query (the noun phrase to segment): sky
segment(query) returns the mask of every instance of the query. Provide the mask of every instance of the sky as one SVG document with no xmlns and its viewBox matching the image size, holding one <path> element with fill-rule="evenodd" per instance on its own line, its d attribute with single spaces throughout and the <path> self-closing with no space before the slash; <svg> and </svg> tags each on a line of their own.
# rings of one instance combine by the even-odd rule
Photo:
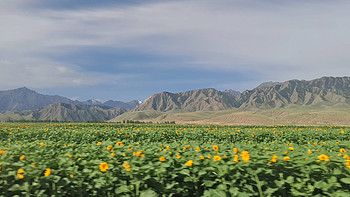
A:
<svg viewBox="0 0 350 197">
<path fill-rule="evenodd" d="M 178 92 L 204 88 L 214 88 L 220 90 L 230 89 L 242 91 L 254 88 L 265 81 L 309 80 L 327 76 L 339 77 L 349 76 L 350 70 L 350 0 L 290 0 L 286 1 L 272 0 L 84 0 L 0 0 L 0 90 L 5 90 L 26 87 L 43 94 L 58 95 L 81 101 L 90 99 L 130 101 L 135 100 L 143 100 L 161 91 Z"/>
</svg>

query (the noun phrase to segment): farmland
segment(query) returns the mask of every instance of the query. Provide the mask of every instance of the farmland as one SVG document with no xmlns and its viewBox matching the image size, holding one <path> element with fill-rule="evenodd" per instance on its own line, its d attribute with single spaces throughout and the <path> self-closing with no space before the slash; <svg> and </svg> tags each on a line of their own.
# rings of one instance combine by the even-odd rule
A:
<svg viewBox="0 0 350 197">
<path fill-rule="evenodd" d="M 348 196 L 350 192 L 350 141 L 350 127 L 274 126 L 232 126 L 216 125 L 132 124 L 102 123 L 96 124 L 74 123 L 51 124 L 33 123 L 0 124 L 0 196 L 122 196 Z"/>
</svg>

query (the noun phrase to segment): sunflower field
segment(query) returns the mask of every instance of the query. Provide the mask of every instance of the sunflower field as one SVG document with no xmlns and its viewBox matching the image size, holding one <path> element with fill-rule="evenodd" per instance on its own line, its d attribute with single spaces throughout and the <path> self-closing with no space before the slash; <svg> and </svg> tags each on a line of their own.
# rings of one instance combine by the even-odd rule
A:
<svg viewBox="0 0 350 197">
<path fill-rule="evenodd" d="M 0 128 L 0 196 L 142 196 L 146 197 L 159 196 L 314 196 L 350 196 L 350 127 L 273 126 L 237 126 L 203 125 L 152 124 L 82 123 L 61 123 L 53 124 L 31 123 L 1 123 Z"/>
</svg>

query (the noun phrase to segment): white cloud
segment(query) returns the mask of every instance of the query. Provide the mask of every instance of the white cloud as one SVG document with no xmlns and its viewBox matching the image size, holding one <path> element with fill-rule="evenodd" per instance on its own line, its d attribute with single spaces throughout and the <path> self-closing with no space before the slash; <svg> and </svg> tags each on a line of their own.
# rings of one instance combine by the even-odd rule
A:
<svg viewBox="0 0 350 197">
<path fill-rule="evenodd" d="M 89 47 L 104 47 L 122 49 L 126 48 L 158 54 L 185 56 L 192 60 L 185 65 L 201 69 L 226 69 L 232 72 L 239 70 L 253 70 L 257 73 L 261 73 L 267 80 L 276 80 L 281 81 L 293 78 L 309 79 L 326 75 L 340 76 L 349 73 L 350 69 L 348 65 L 350 57 L 347 53 L 350 49 L 350 28 L 348 19 L 350 18 L 350 1 L 295 1 L 271 3 L 251 0 L 243 1 L 218 0 L 153 2 L 129 6 L 92 9 L 68 10 L 59 10 L 37 9 L 19 1 L 9 1 L 0 7 L 0 57 L 12 63 L 1 62 L 3 77 L 1 83 L 17 84 L 7 74 L 16 74 L 22 77 L 19 81 L 24 84 L 29 81 L 33 86 L 76 85 L 85 85 L 117 78 L 111 75 L 105 76 L 99 76 L 95 73 L 88 73 L 56 61 L 49 58 L 53 55 L 68 54 Z M 40 59 L 40 63 L 26 62 L 29 58 Z M 56 79 L 51 82 L 46 82 L 50 79 Z M 4 81 L 5 78 L 13 82 Z M 91 75 L 97 75 L 91 79 Z"/>
<path fill-rule="evenodd" d="M 92 85 L 98 82 L 99 79 L 90 75 L 86 73 L 79 73 L 78 69 L 73 67 L 66 67 L 62 65 L 58 65 L 52 62 L 41 60 L 23 60 L 14 62 L 12 61 L 6 61 L 4 60 L 0 62 L 1 71 L 0 74 L 1 83 L 0 88 L 14 88 L 24 86 L 35 88 L 45 88 L 59 86 L 74 86 L 83 84 L 84 85 Z"/>
<path fill-rule="evenodd" d="M 117 84 L 125 80 L 129 80 L 139 76 L 135 75 L 115 74 L 107 74 L 85 71 L 78 66 L 70 65 L 63 65 L 45 60 L 41 60 L 23 59 L 25 60 L 15 61 L 0 60 L 0 69 L 1 67 L 0 77 L 1 81 L 0 88 L 5 89 L 14 88 L 26 86 L 32 88 L 66 87 L 83 86 L 93 85 L 106 83 L 113 84 Z"/>
</svg>

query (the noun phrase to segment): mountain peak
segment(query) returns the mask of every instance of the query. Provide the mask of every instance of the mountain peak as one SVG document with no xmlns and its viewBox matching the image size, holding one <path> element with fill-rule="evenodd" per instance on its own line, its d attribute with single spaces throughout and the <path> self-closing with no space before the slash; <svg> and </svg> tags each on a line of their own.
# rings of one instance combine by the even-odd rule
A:
<svg viewBox="0 0 350 197">
<path fill-rule="evenodd" d="M 256 88 L 250 91 L 243 92 L 237 99 L 240 104 L 240 108 L 265 108 L 284 107 L 291 104 L 298 105 L 305 105 L 328 104 L 350 103 L 350 77 L 323 77 L 309 81 L 303 80 L 290 80 L 282 83 L 278 82 L 274 82 L 268 83 L 268 87 L 260 88 Z"/>
<path fill-rule="evenodd" d="M 276 82 L 271 81 L 267 82 L 264 82 L 259 85 L 255 88 L 253 89 L 259 89 L 268 88 L 272 87 L 276 85 L 282 84 L 284 82 Z"/>
<path fill-rule="evenodd" d="M 0 91 L 0 101 L 1 99 L 0 108 L 0 112 L 5 111 L 13 111 L 34 110 L 39 109 L 44 107 L 50 104 L 61 102 L 66 103 L 73 103 L 73 101 L 67 98 L 59 96 L 54 96 L 44 95 L 40 94 L 33 90 L 29 89 L 25 87 L 21 87 L 21 88 L 14 89 L 12 90 Z"/>
<path fill-rule="evenodd" d="M 226 89 L 228 90 L 223 91 L 235 97 L 239 96 L 241 93 L 242 92 L 230 89 Z"/>
<path fill-rule="evenodd" d="M 193 111 L 204 110 L 224 110 L 233 107 L 235 103 L 234 97 L 227 93 L 219 91 L 213 88 L 206 88 L 204 89 L 200 89 L 177 93 L 162 92 L 154 95 L 146 100 L 139 106 L 135 108 L 135 111 L 152 110 L 164 111 L 177 110 Z"/>
<path fill-rule="evenodd" d="M 35 91 L 26 87 L 21 87 L 16 89 L 10 90 L 6 90 L 9 91 L 16 91 L 29 92 L 35 92 Z"/>
</svg>

